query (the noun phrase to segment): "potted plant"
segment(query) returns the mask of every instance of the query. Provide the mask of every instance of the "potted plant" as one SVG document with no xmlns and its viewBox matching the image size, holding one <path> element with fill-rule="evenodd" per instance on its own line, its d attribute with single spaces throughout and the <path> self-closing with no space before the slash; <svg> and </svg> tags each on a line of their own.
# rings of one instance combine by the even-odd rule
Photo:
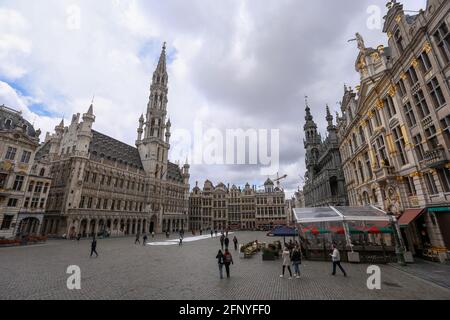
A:
<svg viewBox="0 0 450 320">
<path fill-rule="evenodd" d="M 273 249 L 269 248 L 264 248 L 263 251 L 263 257 L 262 255 L 263 261 L 274 261 L 276 260 L 275 251 Z"/>
</svg>

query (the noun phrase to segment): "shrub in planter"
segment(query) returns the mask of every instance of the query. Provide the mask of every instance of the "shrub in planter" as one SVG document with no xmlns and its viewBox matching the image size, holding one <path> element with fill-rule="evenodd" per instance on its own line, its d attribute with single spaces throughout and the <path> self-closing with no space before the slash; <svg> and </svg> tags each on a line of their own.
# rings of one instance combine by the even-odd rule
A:
<svg viewBox="0 0 450 320">
<path fill-rule="evenodd" d="M 272 250 L 268 249 L 264 249 L 263 252 L 263 261 L 274 261 L 276 259 L 275 254 L 276 253 Z"/>
<path fill-rule="evenodd" d="M 20 241 L 11 239 L 3 239 L 5 240 L 0 240 L 0 245 L 20 245 Z"/>
</svg>

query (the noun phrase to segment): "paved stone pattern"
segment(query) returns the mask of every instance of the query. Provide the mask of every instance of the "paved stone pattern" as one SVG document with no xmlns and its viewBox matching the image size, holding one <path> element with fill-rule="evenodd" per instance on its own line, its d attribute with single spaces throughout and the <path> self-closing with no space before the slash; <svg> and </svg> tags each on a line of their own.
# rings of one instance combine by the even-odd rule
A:
<svg viewBox="0 0 450 320">
<path fill-rule="evenodd" d="M 415 264 L 409 264 L 404 267 L 398 265 L 392 264 L 392 266 L 410 274 L 434 283 L 443 287 L 450 289 L 450 263 L 443 264 L 439 263 L 435 263 L 419 259 L 416 259 Z"/>
<path fill-rule="evenodd" d="M 198 300 L 249 300 L 372 299 L 450 299 L 450 290 L 408 274 L 390 266 L 380 266 L 382 270 L 382 290 L 371 291 L 367 289 L 367 265 L 357 265 L 343 264 L 350 276 L 346 279 L 341 275 L 332 278 L 330 263 L 304 261 L 302 268 L 302 278 L 297 280 L 280 279 L 281 261 L 263 262 L 260 254 L 250 259 L 241 259 L 235 252 L 231 279 L 220 280 L 215 257 L 219 248 L 218 238 L 186 243 L 183 247 L 173 246 L 144 246 L 134 245 L 134 238 L 98 240 L 99 258 L 89 258 L 90 248 L 90 241 L 51 241 L 46 245 L 30 247 L 0 248 L 0 299 L 82 299 L 167 300 Z M 65 271 L 69 265 L 79 265 L 82 271 L 82 291 L 71 291 L 67 289 L 66 283 L 68 276 Z M 273 242 L 273 238 L 267 239 L 263 233 L 254 232 L 236 233 L 242 243 L 254 240 Z M 166 240 L 161 237 L 154 241 Z"/>
</svg>

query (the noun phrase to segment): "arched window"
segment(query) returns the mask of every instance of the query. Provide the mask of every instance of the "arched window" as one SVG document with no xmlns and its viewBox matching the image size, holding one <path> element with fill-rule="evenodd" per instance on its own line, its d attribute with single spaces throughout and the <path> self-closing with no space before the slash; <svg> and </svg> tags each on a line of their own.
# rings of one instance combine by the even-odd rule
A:
<svg viewBox="0 0 450 320">
<path fill-rule="evenodd" d="M 364 205 L 369 205 L 370 203 L 370 198 L 368 193 L 366 191 L 365 193 L 364 191 L 363 196 Z"/>
<path fill-rule="evenodd" d="M 376 189 L 372 189 L 372 196 L 375 204 L 376 203 L 378 202 L 378 197 L 376 191 Z"/>
<path fill-rule="evenodd" d="M 5 122 L 5 126 L 7 129 L 11 129 L 12 125 L 12 121 L 11 119 L 7 119 Z"/>
<path fill-rule="evenodd" d="M 362 144 L 364 144 L 366 141 L 364 131 L 362 127 L 360 127 L 359 130 L 360 139 Z"/>
<path fill-rule="evenodd" d="M 358 147 L 357 139 L 355 134 L 353 134 L 353 140 L 354 148 L 357 149 Z"/>
<path fill-rule="evenodd" d="M 363 183 L 366 179 L 365 178 L 365 176 L 362 164 L 360 163 L 362 162 L 358 162 L 358 167 L 361 177 Z"/>
<path fill-rule="evenodd" d="M 39 174 L 42 178 L 45 174 L 45 170 L 43 167 L 40 171 L 40 174 Z"/>
</svg>

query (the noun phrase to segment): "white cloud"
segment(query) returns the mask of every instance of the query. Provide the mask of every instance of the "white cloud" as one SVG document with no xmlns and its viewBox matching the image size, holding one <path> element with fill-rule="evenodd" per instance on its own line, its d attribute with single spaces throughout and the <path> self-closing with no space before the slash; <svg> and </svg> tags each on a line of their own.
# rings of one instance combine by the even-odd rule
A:
<svg viewBox="0 0 450 320">
<path fill-rule="evenodd" d="M 13 80 L 23 77 L 28 72 L 20 60 L 25 56 L 29 55 L 31 51 L 32 43 L 29 39 L 26 38 L 25 34 L 28 29 L 28 25 L 24 17 L 18 12 L 14 10 L 0 8 L 0 75 L 1 77 Z"/>
<path fill-rule="evenodd" d="M 73 113 L 82 113 L 86 111 L 94 94 L 96 117 L 95 129 L 134 145 L 139 116 L 145 112 L 149 94 L 150 79 L 156 65 L 162 42 L 167 41 L 170 59 L 169 72 L 169 114 L 174 128 L 192 130 L 196 119 L 222 130 L 232 127 L 282 129 L 282 166 L 279 173 L 289 175 L 286 185 L 292 190 L 301 182 L 298 176 L 304 169 L 303 147 L 301 141 L 304 117 L 303 96 L 309 94 L 314 115 L 321 129 L 325 128 L 323 113 L 326 102 L 332 107 L 341 97 L 344 82 L 353 85 L 359 80 L 353 66 L 357 51 L 354 45 L 346 42 L 358 31 L 362 33 L 368 46 L 386 42 L 386 37 L 378 30 L 367 30 L 367 6 L 374 4 L 385 10 L 385 0 L 304 1 L 284 0 L 248 1 L 170 0 L 164 1 L 122 0 L 42 0 L 38 1 L 16 0 L 2 0 L 0 11 L 0 78 L 23 91 L 19 94 L 5 83 L 1 83 L 0 103 L 10 104 L 26 111 L 30 121 L 34 121 L 43 131 L 53 129 L 63 115 L 69 120 Z M 258 168 L 237 166 L 222 168 L 193 166 L 192 181 L 209 179 L 216 181 L 239 183 L 262 181 Z M 35 103 L 45 106 L 52 117 L 37 116 L 28 109 Z M 412 0 L 404 8 L 413 10 L 423 7 L 424 0 Z"/>
<path fill-rule="evenodd" d="M 58 123 L 58 119 L 50 117 L 40 116 L 30 110 L 27 106 L 33 103 L 33 98 L 29 97 L 23 96 L 8 84 L 0 80 L 0 104 L 5 105 L 11 108 L 22 112 L 25 119 L 29 121 L 34 125 L 36 129 L 40 128 L 43 133 L 52 131 Z M 41 135 L 41 140 L 43 137 Z"/>
</svg>

